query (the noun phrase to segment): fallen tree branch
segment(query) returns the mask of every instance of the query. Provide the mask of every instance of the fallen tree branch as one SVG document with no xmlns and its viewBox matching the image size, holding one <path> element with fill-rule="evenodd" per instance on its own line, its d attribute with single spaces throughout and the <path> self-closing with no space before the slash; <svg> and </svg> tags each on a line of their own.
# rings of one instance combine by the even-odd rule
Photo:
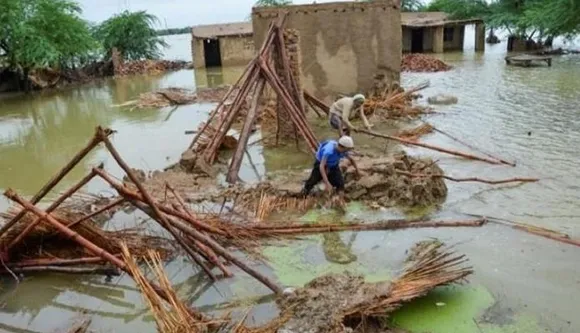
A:
<svg viewBox="0 0 580 333">
<path fill-rule="evenodd" d="M 506 179 L 498 180 L 493 180 L 483 179 L 476 177 L 461 178 L 457 178 L 445 175 L 439 174 L 417 174 L 405 171 L 395 170 L 397 174 L 405 175 L 410 177 L 435 178 L 442 178 L 453 181 L 458 182 L 478 182 L 495 185 L 508 183 L 519 182 L 525 183 L 530 182 L 536 182 L 540 180 L 537 178 L 522 178 L 518 177 Z"/>
</svg>

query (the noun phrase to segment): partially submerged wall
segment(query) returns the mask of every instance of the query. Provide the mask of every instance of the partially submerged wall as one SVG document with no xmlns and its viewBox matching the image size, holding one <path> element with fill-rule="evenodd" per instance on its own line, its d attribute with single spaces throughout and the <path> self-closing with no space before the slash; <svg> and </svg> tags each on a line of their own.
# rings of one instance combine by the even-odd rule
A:
<svg viewBox="0 0 580 333">
<path fill-rule="evenodd" d="M 219 38 L 221 58 L 222 66 L 231 66 L 246 65 L 254 58 L 255 54 L 253 36 L 249 35 L 250 36 L 224 36 Z"/>
<path fill-rule="evenodd" d="M 281 12 L 287 12 L 286 28 L 297 29 L 300 35 L 300 45 L 302 61 L 302 80 L 304 88 L 318 96 L 333 98 L 337 93 L 349 94 L 370 89 L 373 83 L 373 76 L 378 73 L 383 73 L 390 80 L 399 80 L 402 42 L 401 21 L 398 0 L 351 2 L 342 2 L 272 8 L 253 8 L 252 16 L 255 46 L 261 45 L 264 39 L 271 21 L 277 19 Z"/>
</svg>

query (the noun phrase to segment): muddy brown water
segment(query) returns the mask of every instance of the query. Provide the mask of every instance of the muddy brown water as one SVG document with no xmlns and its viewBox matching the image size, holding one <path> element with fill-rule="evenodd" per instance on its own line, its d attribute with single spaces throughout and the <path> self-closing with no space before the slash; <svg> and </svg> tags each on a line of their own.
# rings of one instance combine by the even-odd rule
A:
<svg viewBox="0 0 580 333">
<path fill-rule="evenodd" d="M 455 177 L 505 178 L 515 176 L 539 177 L 543 181 L 532 184 L 495 187 L 474 183 L 448 183 L 449 193 L 446 203 L 439 209 L 412 212 L 414 216 L 459 218 L 469 214 L 487 215 L 556 229 L 580 238 L 580 155 L 577 151 L 580 141 L 580 114 L 577 105 L 580 100 L 580 56 L 555 57 L 552 67 L 524 68 L 506 67 L 503 59 L 505 47 L 504 43 L 488 47 L 484 56 L 471 51 L 443 55 L 443 59 L 455 67 L 451 72 L 428 74 L 404 74 L 402 81 L 406 87 L 429 79 L 431 87 L 421 92 L 427 97 L 441 92 L 458 96 L 459 104 L 435 107 L 440 113 L 424 118 L 437 127 L 486 150 L 517 161 L 517 168 L 469 162 L 418 149 L 408 149 L 410 153 L 427 154 L 438 159 L 443 170 Z M 480 229 L 408 230 L 393 232 L 342 233 L 338 236 L 314 236 L 279 247 L 266 247 L 263 252 L 271 259 L 269 265 L 258 266 L 264 273 L 287 285 L 301 285 L 317 275 L 346 269 L 367 275 L 369 280 L 385 279 L 395 275 L 405 256 L 405 252 L 414 242 L 434 237 L 453 244 L 469 257 L 476 272 L 468 285 L 438 290 L 427 297 L 410 304 L 393 316 L 392 323 L 417 333 L 542 332 L 579 332 L 580 324 L 576 314 L 580 292 L 580 249 L 529 235 L 497 225 L 490 225 Z M 58 92 L 47 92 L 30 96 L 4 96 L 0 98 L 0 189 L 12 188 L 29 197 L 77 151 L 85 144 L 98 124 L 118 130 L 113 142 L 132 167 L 149 170 L 160 169 L 176 161 L 191 138 L 183 132 L 196 128 L 212 108 L 211 104 L 190 105 L 172 109 L 131 111 L 110 106 L 133 99 L 140 93 L 171 86 L 190 88 L 232 83 L 244 68 L 228 68 L 178 72 L 156 77 L 142 76 L 99 82 Z M 19 284 L 8 278 L 2 280 L 0 319 L 0 332 L 47 332 L 63 327 L 83 309 L 94 315 L 92 328 L 98 332 L 155 331 L 154 323 L 132 281 L 128 278 L 78 277 L 48 275 L 27 277 Z M 235 308 L 245 313 L 251 306 L 248 322 L 260 323 L 276 314 L 269 291 L 239 271 L 235 278 L 211 284 L 188 262 L 177 260 L 167 264 L 167 271 L 182 298 L 204 310 L 219 313 Z M 309 167 L 309 158 L 290 149 L 280 150 L 265 149 L 258 144 L 250 149 L 254 170 L 246 159 L 240 177 L 251 182 L 267 172 Z M 102 148 L 98 149 L 66 178 L 61 190 L 75 182 L 91 167 L 102 161 L 116 176 L 122 174 Z M 344 219 L 363 218 L 370 220 L 406 215 L 396 210 L 369 212 L 353 203 Z M 120 212 L 109 224 L 110 228 L 143 224 L 142 216 Z M 458 149 L 466 149 L 437 133 L 422 138 L 428 142 Z M 87 187 L 90 192 L 107 194 L 111 192 L 103 183 L 93 182 Z M 388 150 L 383 141 L 355 138 L 360 143 Z M 327 211 L 315 211 L 305 215 L 304 220 L 314 220 Z M 315 125 L 319 133 L 326 133 L 321 122 Z M 186 47 L 176 46 L 171 50 L 185 53 Z M 8 203 L 2 198 L 0 208 L 5 209 Z"/>
</svg>

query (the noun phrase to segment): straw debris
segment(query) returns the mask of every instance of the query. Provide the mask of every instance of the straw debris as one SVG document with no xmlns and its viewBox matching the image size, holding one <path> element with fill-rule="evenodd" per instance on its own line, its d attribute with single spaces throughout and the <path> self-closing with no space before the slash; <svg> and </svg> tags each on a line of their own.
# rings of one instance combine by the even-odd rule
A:
<svg viewBox="0 0 580 333">
<path fill-rule="evenodd" d="M 441 242 L 434 242 L 429 245 L 424 245 L 414 251 L 414 259 L 409 262 L 398 278 L 389 282 L 365 283 L 363 276 L 357 276 L 349 274 L 336 274 L 323 276 L 315 279 L 293 293 L 287 296 L 280 297 L 277 302 L 284 314 L 290 313 L 291 317 L 277 331 L 323 333 L 368 332 L 369 328 L 382 326 L 389 314 L 400 307 L 406 302 L 424 295 L 433 288 L 462 281 L 474 271 L 470 267 L 465 266 L 467 260 L 464 256 L 455 254 L 450 248 L 445 248 Z M 381 327 L 383 332 L 387 328 Z"/>
</svg>

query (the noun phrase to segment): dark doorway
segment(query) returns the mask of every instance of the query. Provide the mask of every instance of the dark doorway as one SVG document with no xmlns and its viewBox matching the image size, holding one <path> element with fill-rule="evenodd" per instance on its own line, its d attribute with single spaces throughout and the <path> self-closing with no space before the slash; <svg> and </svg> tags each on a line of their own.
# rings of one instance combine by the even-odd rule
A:
<svg viewBox="0 0 580 333">
<path fill-rule="evenodd" d="M 413 29 L 411 32 L 411 52 L 414 53 L 421 53 L 424 51 L 423 48 L 423 44 L 424 30 L 422 29 Z"/>
<path fill-rule="evenodd" d="M 219 40 L 217 39 L 205 39 L 204 42 L 204 51 L 205 63 L 206 67 L 217 67 L 221 66 L 221 56 Z"/>
</svg>

